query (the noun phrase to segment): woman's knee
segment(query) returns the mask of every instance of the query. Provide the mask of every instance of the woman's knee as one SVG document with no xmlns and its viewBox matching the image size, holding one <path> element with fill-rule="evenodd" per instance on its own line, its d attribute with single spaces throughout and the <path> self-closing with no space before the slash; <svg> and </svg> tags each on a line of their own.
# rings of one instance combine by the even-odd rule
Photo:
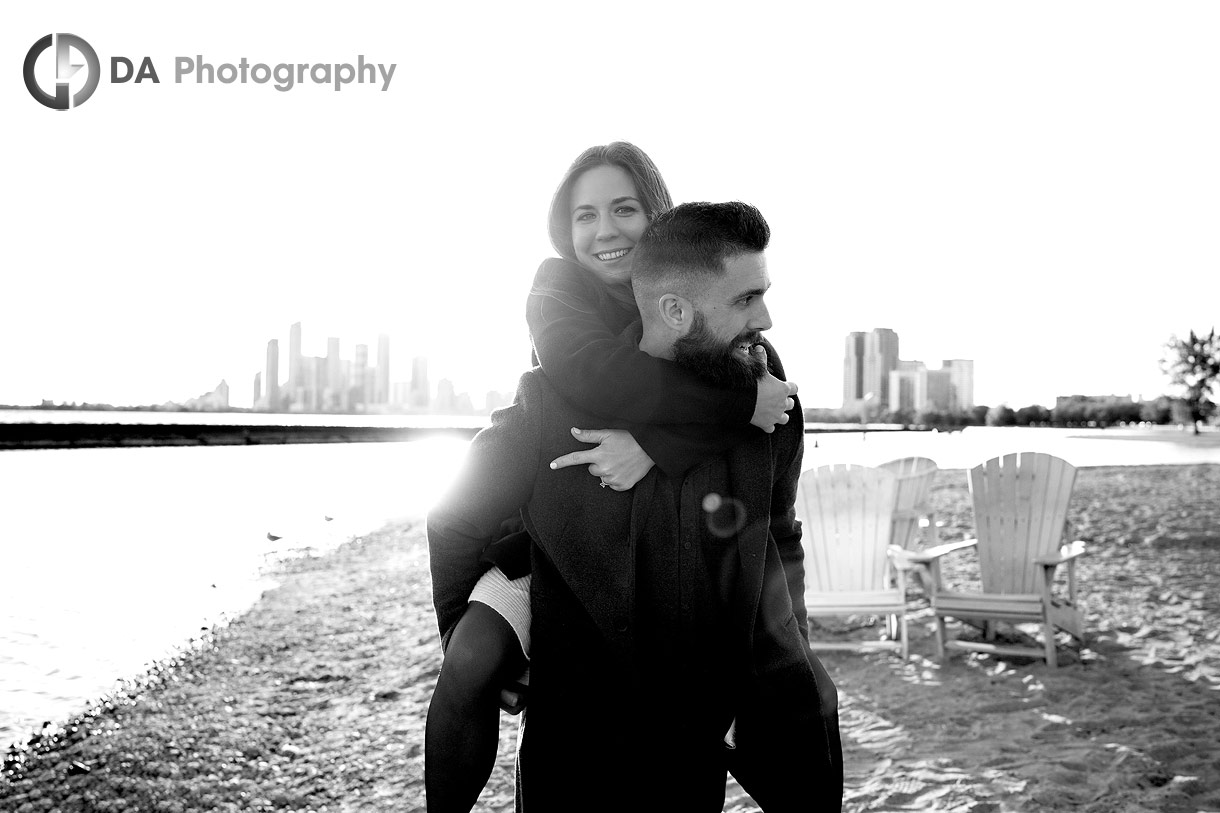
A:
<svg viewBox="0 0 1220 813">
<path fill-rule="evenodd" d="M 456 626 L 446 649 L 442 665 L 441 680 L 468 693 L 498 690 L 496 683 L 505 669 L 520 662 L 523 669 L 524 657 L 510 625 L 492 609 L 477 602 L 472 602 Z"/>
</svg>

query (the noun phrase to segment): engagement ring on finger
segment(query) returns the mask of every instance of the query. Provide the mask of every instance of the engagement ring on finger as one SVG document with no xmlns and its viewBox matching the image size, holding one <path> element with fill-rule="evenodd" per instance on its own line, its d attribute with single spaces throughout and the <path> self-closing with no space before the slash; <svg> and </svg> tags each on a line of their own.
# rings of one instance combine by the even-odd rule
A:
<svg viewBox="0 0 1220 813">
<path fill-rule="evenodd" d="M 601 488 L 605 488 L 609 486 L 609 485 L 610 484 L 605 481 L 601 481 L 600 484 L 599 484 Z"/>
</svg>

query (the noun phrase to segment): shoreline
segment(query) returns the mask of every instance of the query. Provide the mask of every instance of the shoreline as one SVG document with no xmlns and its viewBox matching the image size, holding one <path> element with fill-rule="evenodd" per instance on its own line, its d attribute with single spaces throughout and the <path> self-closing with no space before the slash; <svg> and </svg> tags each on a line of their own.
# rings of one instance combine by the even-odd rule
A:
<svg viewBox="0 0 1220 813">
<path fill-rule="evenodd" d="M 476 427 L 406 427 L 323 425 L 231 425 L 176 423 L 155 424 L 87 423 L 77 424 L 63 423 L 8 424 L 0 423 L 0 450 L 72 448 L 100 448 L 150 446 L 287 444 L 300 443 L 399 442 L 449 437 L 469 440 L 480 430 Z"/>
<path fill-rule="evenodd" d="M 422 426 L 418 427 L 332 424 L 324 425 L 298 424 L 104 423 L 0 423 L 0 450 L 133 447 L 144 446 L 208 446 L 317 443 L 403 442 L 437 438 L 472 439 L 483 426 Z M 930 432 L 932 428 L 882 424 L 863 426 L 853 424 L 831 425 L 806 426 L 805 435 L 893 432 Z"/>
<path fill-rule="evenodd" d="M 1214 586 L 1220 577 L 1220 464 L 1082 467 L 1069 513 L 1077 533 L 1089 545 L 1079 573 L 1091 637 L 1085 649 L 1061 648 L 1063 666 L 1053 671 L 1030 659 L 953 654 L 943 665 L 932 658 L 930 618 L 918 594 L 911 601 L 912 658 L 906 665 L 890 654 L 825 653 L 823 659 L 839 687 L 847 780 L 845 810 L 1011 811 L 1068 809 L 1093 813 L 1220 811 L 1220 600 Z M 247 612 L 71 719 L 62 722 L 29 748 L 9 751 L 0 780 L 0 809 L 17 811 L 204 810 L 423 811 L 423 719 L 441 661 L 421 522 L 389 525 L 322 556 L 289 561 L 271 575 L 279 582 Z M 944 542 L 970 533 L 972 520 L 963 469 L 938 471 L 932 495 Z M 512 811 L 516 719 L 501 714 L 500 752 L 479 810 Z M 877 636 L 877 626 L 865 618 L 824 625 L 846 638 Z M 730 780 L 725 810 L 748 813 L 759 808 Z M 949 578 L 969 576 L 967 563 L 947 568 Z"/>
</svg>

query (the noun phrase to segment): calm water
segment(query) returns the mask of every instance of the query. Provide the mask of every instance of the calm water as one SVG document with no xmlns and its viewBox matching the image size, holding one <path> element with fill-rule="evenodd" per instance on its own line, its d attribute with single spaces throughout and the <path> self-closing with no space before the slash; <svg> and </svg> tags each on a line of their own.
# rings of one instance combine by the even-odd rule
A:
<svg viewBox="0 0 1220 813">
<path fill-rule="evenodd" d="M 116 681 L 142 672 L 150 661 L 169 655 L 205 628 L 247 608 L 271 583 L 259 575 L 268 558 L 295 547 L 329 548 L 389 521 L 423 515 L 464 455 L 466 441 L 434 440 L 405 443 L 378 443 L 0 451 L 0 749 L 45 720 L 60 720 L 116 687 Z"/>
<path fill-rule="evenodd" d="M 393 414 L 377 415 L 290 413 L 190 412 L 58 410 L 0 410 L 0 423 L 18 423 L 151 424 L 166 424 L 185 423 L 224 426 L 242 425 L 303 426 L 443 427 L 481 427 L 487 424 L 488 418 L 484 416 L 458 416 Z"/>
<path fill-rule="evenodd" d="M 455 472 L 468 444 L 463 440 L 438 440 L 382 443 L 0 451 L 0 748 L 47 720 L 61 720 L 198 635 L 200 630 L 246 609 L 270 583 L 259 574 L 267 556 L 305 545 L 326 549 L 392 520 L 422 516 Z M 1086 430 L 970 428 L 958 433 L 900 432 L 808 435 L 805 467 L 835 462 L 875 464 L 907 454 L 931 457 L 943 468 L 966 468 L 996 454 L 1024 450 L 1052 452 L 1079 466 L 1167 463 L 1220 462 L 1220 432 L 1197 441 L 1175 430 Z"/>
</svg>

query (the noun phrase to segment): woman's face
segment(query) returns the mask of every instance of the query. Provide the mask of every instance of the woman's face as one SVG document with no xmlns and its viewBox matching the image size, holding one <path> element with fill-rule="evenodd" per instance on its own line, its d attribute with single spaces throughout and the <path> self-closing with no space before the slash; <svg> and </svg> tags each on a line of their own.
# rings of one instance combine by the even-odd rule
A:
<svg viewBox="0 0 1220 813">
<path fill-rule="evenodd" d="M 626 171 L 615 165 L 601 165 L 587 170 L 579 176 L 571 187 L 570 202 L 573 246 L 578 262 L 609 284 L 624 284 L 630 281 L 632 251 L 649 222 L 633 182 Z"/>
</svg>

